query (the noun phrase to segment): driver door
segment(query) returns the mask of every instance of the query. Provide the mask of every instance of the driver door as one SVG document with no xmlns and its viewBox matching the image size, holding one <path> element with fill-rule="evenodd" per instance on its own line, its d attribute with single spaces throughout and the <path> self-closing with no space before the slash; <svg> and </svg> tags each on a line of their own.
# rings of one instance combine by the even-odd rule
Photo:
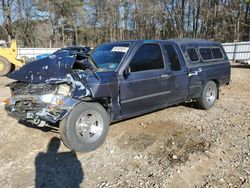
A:
<svg viewBox="0 0 250 188">
<path fill-rule="evenodd" d="M 129 73 L 121 78 L 119 83 L 120 87 L 120 96 L 121 116 L 128 116 L 135 115 L 151 111 L 157 107 L 164 104 L 163 97 L 169 93 L 166 89 L 165 85 L 169 75 L 165 75 L 165 66 L 163 58 L 162 50 L 160 44 L 142 44 L 137 51 L 131 60 L 129 64 L 129 68 L 127 69 Z"/>
</svg>

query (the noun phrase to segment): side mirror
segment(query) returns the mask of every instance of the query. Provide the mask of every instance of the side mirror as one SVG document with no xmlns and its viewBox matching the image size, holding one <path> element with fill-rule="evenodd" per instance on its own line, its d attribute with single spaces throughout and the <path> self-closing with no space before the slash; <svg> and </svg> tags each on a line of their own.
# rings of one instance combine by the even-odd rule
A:
<svg viewBox="0 0 250 188">
<path fill-rule="evenodd" d="M 123 74 L 124 78 L 127 78 L 131 73 L 131 69 L 132 68 L 128 67 L 124 70 Z"/>
</svg>

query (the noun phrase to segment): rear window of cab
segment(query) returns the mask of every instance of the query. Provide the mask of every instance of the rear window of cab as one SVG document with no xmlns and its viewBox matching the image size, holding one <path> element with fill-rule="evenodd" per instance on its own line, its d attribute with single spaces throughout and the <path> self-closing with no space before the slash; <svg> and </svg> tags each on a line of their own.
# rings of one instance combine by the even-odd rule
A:
<svg viewBox="0 0 250 188">
<path fill-rule="evenodd" d="M 199 57 L 195 49 L 196 48 L 188 48 L 187 51 L 188 56 L 191 61 L 194 62 L 198 61 L 199 59 Z"/>
<path fill-rule="evenodd" d="M 220 47 L 202 47 L 197 49 L 199 53 L 198 54 L 195 48 L 188 48 L 187 50 L 187 54 L 192 63 L 199 61 L 200 57 L 204 62 L 208 61 L 219 60 L 224 58 L 223 54 Z"/>
</svg>

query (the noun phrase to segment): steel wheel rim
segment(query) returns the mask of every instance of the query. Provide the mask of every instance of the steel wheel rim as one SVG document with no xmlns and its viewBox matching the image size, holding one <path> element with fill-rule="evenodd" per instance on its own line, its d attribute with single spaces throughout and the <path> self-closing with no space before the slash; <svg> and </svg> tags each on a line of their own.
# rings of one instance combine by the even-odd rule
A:
<svg viewBox="0 0 250 188">
<path fill-rule="evenodd" d="M 208 87 L 206 94 L 206 100 L 209 105 L 212 105 L 214 103 L 216 96 L 216 89 L 214 87 L 210 86 L 211 87 Z"/>
<path fill-rule="evenodd" d="M 90 110 L 83 112 L 79 117 L 76 122 L 76 132 L 78 136 L 83 142 L 90 143 L 97 141 L 98 139 L 101 135 L 103 131 L 104 125 L 103 119 L 99 113 L 93 110 Z"/>
</svg>

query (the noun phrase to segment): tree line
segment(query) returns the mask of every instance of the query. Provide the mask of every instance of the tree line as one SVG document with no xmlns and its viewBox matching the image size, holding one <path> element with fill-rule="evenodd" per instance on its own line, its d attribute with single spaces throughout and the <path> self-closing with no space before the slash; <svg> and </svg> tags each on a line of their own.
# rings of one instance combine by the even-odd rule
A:
<svg viewBox="0 0 250 188">
<path fill-rule="evenodd" d="M 187 37 L 194 38 L 204 38 L 221 42 L 250 41 L 250 15 L 249 11 L 250 0 L 1 0 L 0 9 L 0 40 L 10 41 L 12 39 L 17 39 L 19 46 L 27 47 L 61 47 L 75 45 L 84 45 L 93 47 L 101 43 L 111 41 L 137 39 L 162 39 Z"/>
</svg>

